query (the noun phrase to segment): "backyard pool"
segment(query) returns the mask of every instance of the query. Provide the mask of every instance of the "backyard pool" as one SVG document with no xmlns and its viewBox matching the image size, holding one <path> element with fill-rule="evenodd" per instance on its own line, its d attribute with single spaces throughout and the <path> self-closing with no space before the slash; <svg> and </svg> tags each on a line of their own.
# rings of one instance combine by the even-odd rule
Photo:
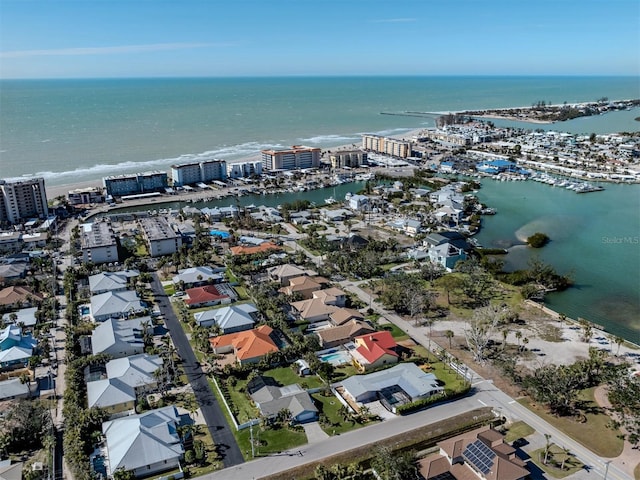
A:
<svg viewBox="0 0 640 480">
<path fill-rule="evenodd" d="M 90 307 L 86 306 L 82 306 L 81 305 L 80 310 L 81 315 L 85 316 L 90 314 Z"/>
<path fill-rule="evenodd" d="M 335 350 L 329 352 L 317 354 L 319 359 L 324 362 L 330 363 L 335 366 L 351 363 L 351 355 L 347 351 L 341 350 Z"/>
</svg>

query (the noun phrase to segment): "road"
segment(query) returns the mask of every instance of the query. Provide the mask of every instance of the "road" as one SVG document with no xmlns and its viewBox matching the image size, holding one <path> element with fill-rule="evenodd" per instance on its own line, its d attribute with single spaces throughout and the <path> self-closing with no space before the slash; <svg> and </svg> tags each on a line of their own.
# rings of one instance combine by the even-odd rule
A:
<svg viewBox="0 0 640 480">
<path fill-rule="evenodd" d="M 230 426 L 227 422 L 221 407 L 211 389 L 206 376 L 203 372 L 188 341 L 187 337 L 174 312 L 168 298 L 156 273 L 154 273 L 151 285 L 159 308 L 165 319 L 165 325 L 168 329 L 178 354 L 181 358 L 183 367 L 201 410 L 204 419 L 220 455 L 225 468 L 241 464 L 245 461 L 236 441 Z"/>
<path fill-rule="evenodd" d="M 544 434 L 549 434 L 553 443 L 568 448 L 589 469 L 574 474 L 569 478 L 576 479 L 592 479 L 604 477 L 606 463 L 609 459 L 598 456 L 582 445 L 554 427 L 493 385 L 490 380 L 486 380 L 469 368 L 469 372 L 473 375 L 474 393 L 473 397 L 478 405 L 493 407 L 502 416 L 514 421 L 523 420 L 536 430 L 536 445 L 544 446 Z M 424 327 L 416 327 L 395 314 L 386 310 L 358 286 L 363 282 L 355 282 L 345 281 L 341 283 L 342 288 L 356 294 L 360 300 L 370 305 L 375 310 L 407 333 L 417 342 L 429 349 L 430 342 Z M 631 479 L 624 469 L 613 460 L 608 469 L 607 479 L 624 480 Z"/>
</svg>

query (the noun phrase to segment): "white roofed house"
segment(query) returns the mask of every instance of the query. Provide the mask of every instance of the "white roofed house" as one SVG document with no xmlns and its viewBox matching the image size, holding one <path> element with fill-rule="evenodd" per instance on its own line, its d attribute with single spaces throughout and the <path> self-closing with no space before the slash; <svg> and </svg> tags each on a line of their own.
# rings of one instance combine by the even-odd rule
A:
<svg viewBox="0 0 640 480">
<path fill-rule="evenodd" d="M 225 269 L 220 267 L 213 268 L 209 266 L 199 266 L 180 270 L 179 270 L 177 275 L 174 276 L 172 280 L 174 285 L 184 285 L 184 288 L 189 288 L 214 283 L 221 283 L 224 279 L 224 273 Z"/>
<path fill-rule="evenodd" d="M 157 389 L 157 380 L 154 374 L 164 363 L 158 355 L 140 354 L 111 360 L 105 365 L 107 378 L 87 382 L 87 392 L 88 408 L 99 407 L 107 411 L 112 417 L 130 414 L 135 412 L 135 405 L 139 395 Z"/>
<path fill-rule="evenodd" d="M 227 334 L 251 329 L 255 323 L 255 316 L 259 311 L 253 303 L 246 303 L 244 304 L 239 304 L 226 307 L 199 312 L 194 315 L 195 321 L 200 325 L 206 327 L 217 325 L 220 329 L 222 334 Z"/>
<path fill-rule="evenodd" d="M 102 323 L 92 332 L 91 339 L 91 350 L 94 355 L 103 353 L 111 355 L 114 359 L 144 353 L 143 330 L 147 324 L 149 329 L 153 328 L 150 317 L 140 317 L 128 320 L 122 320 L 110 319 Z"/>
<path fill-rule="evenodd" d="M 92 296 L 90 300 L 90 310 L 92 318 L 96 322 L 102 322 L 110 318 L 122 318 L 132 314 L 139 314 L 147 311 L 147 305 L 142 302 L 135 291 L 126 290 L 113 292 L 109 291 L 101 294 Z"/>
<path fill-rule="evenodd" d="M 180 462 L 184 454 L 184 449 L 178 433 L 178 426 L 180 426 L 180 417 L 174 405 L 105 422 L 102 425 L 102 431 L 106 439 L 106 445 L 108 457 L 108 474 L 112 476 L 119 469 L 132 472 L 136 478 L 146 477 L 161 472 L 180 468 Z"/>
<path fill-rule="evenodd" d="M 124 291 L 128 289 L 128 285 L 132 278 L 139 276 L 139 272 L 135 270 L 123 270 L 125 271 L 111 272 L 102 272 L 98 274 L 89 276 L 89 288 L 92 295 L 96 295 L 108 292 Z"/>
</svg>

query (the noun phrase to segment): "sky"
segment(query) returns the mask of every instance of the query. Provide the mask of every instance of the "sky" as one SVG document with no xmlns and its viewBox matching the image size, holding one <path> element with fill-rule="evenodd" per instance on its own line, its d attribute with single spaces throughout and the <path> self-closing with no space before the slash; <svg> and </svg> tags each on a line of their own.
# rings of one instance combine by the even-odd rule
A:
<svg viewBox="0 0 640 480">
<path fill-rule="evenodd" d="M 0 0 L 0 78 L 208 77 L 229 76 L 354 75 L 640 75 L 640 1 L 634 0 L 223 0 Z"/>
</svg>

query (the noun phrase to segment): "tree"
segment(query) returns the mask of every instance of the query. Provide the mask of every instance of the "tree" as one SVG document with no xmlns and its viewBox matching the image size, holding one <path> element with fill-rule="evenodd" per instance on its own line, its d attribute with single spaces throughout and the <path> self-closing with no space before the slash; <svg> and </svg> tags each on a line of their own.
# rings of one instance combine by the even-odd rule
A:
<svg viewBox="0 0 640 480">
<path fill-rule="evenodd" d="M 549 242 L 549 238 L 545 233 L 537 232 L 527 238 L 527 243 L 533 248 L 541 248 Z"/>
<path fill-rule="evenodd" d="M 624 342 L 625 341 L 623 337 L 619 336 L 614 337 L 614 341 L 617 346 L 616 356 L 620 355 L 619 354 L 620 348 L 621 346 Z"/>
<path fill-rule="evenodd" d="M 569 448 L 565 447 L 561 447 L 563 452 L 563 457 L 560 469 L 562 470 L 560 471 L 564 470 L 564 468 L 566 461 L 570 458 L 571 454 Z"/>
<path fill-rule="evenodd" d="M 468 321 L 464 332 L 468 347 L 477 362 L 485 362 L 485 352 L 489 344 L 490 339 L 499 323 L 501 314 L 499 310 L 493 306 L 486 306 L 475 311 L 472 319 Z"/>
<path fill-rule="evenodd" d="M 418 479 L 418 471 L 413 452 L 395 453 L 388 447 L 377 447 L 371 465 L 382 480 L 411 480 Z"/>
<path fill-rule="evenodd" d="M 544 434 L 546 445 L 545 444 L 544 454 L 544 458 L 543 463 L 546 465 L 548 462 L 548 455 L 550 451 L 550 447 L 551 445 L 550 441 L 551 439 L 551 435 L 546 433 Z"/>
<path fill-rule="evenodd" d="M 618 418 L 613 423 L 613 427 L 623 427 L 625 432 L 626 439 L 634 446 L 640 445 L 640 378 L 637 376 L 629 376 L 625 368 L 621 368 L 617 372 L 608 382 L 609 390 L 609 399 L 612 405 L 612 408 Z"/>
<path fill-rule="evenodd" d="M 454 332 L 451 330 L 446 330 L 445 333 L 445 337 L 449 340 L 449 344 L 450 350 L 452 347 L 452 340 L 454 337 Z"/>
<path fill-rule="evenodd" d="M 51 434 L 53 426 L 49 410 L 41 401 L 37 400 L 30 401 L 26 400 L 14 404 L 4 411 L 0 421 L 0 437 L 3 437 L 3 442 L 7 451 L 12 452 L 17 452 L 26 449 L 34 449 L 42 447 L 45 437 Z"/>
</svg>

